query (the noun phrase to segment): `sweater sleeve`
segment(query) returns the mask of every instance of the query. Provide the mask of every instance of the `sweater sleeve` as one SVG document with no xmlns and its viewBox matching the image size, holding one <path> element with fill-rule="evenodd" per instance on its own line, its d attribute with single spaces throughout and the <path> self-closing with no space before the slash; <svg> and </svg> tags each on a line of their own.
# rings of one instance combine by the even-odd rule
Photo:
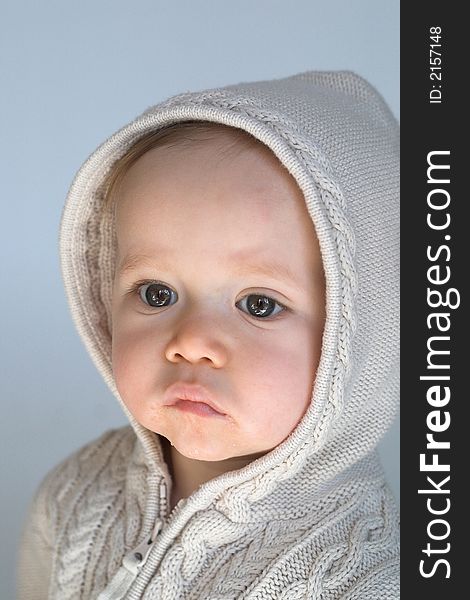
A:
<svg viewBox="0 0 470 600">
<path fill-rule="evenodd" d="M 394 556 L 378 565 L 360 578 L 352 588 L 341 596 L 339 600 L 399 600 L 400 596 L 400 561 L 399 556 Z"/>
<path fill-rule="evenodd" d="M 27 515 L 24 521 L 21 536 L 19 542 L 19 549 L 17 557 L 17 570 L 16 574 L 17 592 L 17 600 L 46 600 L 48 596 L 48 591 L 52 567 L 53 551 L 54 544 L 47 499 L 49 477 L 45 477 L 38 487 L 29 507 Z"/>
</svg>

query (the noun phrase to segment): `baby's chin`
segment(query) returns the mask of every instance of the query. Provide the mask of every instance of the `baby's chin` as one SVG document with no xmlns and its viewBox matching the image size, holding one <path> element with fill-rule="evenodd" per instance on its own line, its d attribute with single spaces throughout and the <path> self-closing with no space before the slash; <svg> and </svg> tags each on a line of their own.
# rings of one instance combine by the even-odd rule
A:
<svg viewBox="0 0 470 600">
<path fill-rule="evenodd" d="M 237 445 L 232 443 L 226 439 L 215 440 L 210 436 L 205 436 L 200 433 L 195 435 L 183 435 L 179 433 L 168 434 L 160 433 L 166 437 L 174 448 L 183 456 L 189 459 L 201 461 L 216 462 L 227 460 L 240 455 L 240 452 Z"/>
<path fill-rule="evenodd" d="M 249 449 L 246 449 L 227 435 L 218 436 L 202 430 L 194 431 L 173 430 L 170 428 L 159 427 L 156 432 L 168 440 L 171 445 L 177 450 L 179 454 L 188 459 L 200 461 L 213 462 L 229 461 L 232 459 L 237 460 L 250 453 Z"/>
<path fill-rule="evenodd" d="M 246 459 L 252 459 L 267 452 L 265 448 L 253 447 L 253 440 L 258 437 L 241 432 L 235 421 L 215 420 L 184 415 L 176 419 L 173 414 L 170 415 L 164 411 L 158 411 L 158 415 L 147 413 L 134 416 L 139 423 L 151 431 L 164 437 L 180 454 L 188 459 L 211 462 L 228 461 L 232 460 L 242 462 Z"/>
</svg>

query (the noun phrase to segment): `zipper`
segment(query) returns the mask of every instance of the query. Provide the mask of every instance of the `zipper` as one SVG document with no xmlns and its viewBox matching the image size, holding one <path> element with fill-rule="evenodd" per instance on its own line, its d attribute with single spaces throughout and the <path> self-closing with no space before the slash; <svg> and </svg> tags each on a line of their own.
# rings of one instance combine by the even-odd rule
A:
<svg viewBox="0 0 470 600">
<path fill-rule="evenodd" d="M 163 479 L 160 484 L 160 517 L 156 521 L 153 530 L 148 538 L 142 542 L 130 552 L 124 556 L 121 566 L 106 588 L 100 594 L 97 600 L 123 600 L 128 597 L 128 591 L 145 565 L 158 536 L 167 522 L 178 512 L 185 503 L 187 499 L 181 499 L 168 516 L 168 507 L 167 488 L 166 483 Z"/>
<path fill-rule="evenodd" d="M 163 524 L 162 520 L 158 519 L 150 537 L 125 556 L 121 566 L 107 586 L 99 595 L 97 600 L 124 600 L 127 596 L 129 589 L 135 580 L 146 561 L 156 537 L 161 531 Z"/>
<path fill-rule="evenodd" d="M 153 529 L 149 537 L 136 547 L 123 558 L 123 566 L 128 570 L 136 577 L 145 564 L 157 537 L 161 531 L 166 520 L 167 520 L 168 508 L 167 487 L 165 481 L 161 480 L 159 488 L 160 496 L 160 513 L 162 517 L 157 520 Z"/>
<path fill-rule="evenodd" d="M 137 576 L 139 572 L 146 563 L 148 556 L 157 536 L 161 532 L 163 525 L 163 520 L 158 519 L 152 532 L 149 538 L 136 547 L 123 558 L 123 566 L 135 576 Z"/>
</svg>

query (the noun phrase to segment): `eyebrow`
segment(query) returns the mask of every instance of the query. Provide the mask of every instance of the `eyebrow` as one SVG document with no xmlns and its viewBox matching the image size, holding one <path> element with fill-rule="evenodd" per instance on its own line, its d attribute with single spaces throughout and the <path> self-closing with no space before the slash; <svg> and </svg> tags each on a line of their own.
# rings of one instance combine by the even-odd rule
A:
<svg viewBox="0 0 470 600">
<path fill-rule="evenodd" d="M 136 270 L 140 265 L 147 265 L 151 266 L 154 265 L 154 261 L 149 256 L 142 254 L 129 254 L 120 262 L 116 269 L 117 273 L 122 276 L 126 274 Z"/>
<path fill-rule="evenodd" d="M 291 270 L 285 265 L 274 263 L 259 263 L 255 264 L 243 264 L 235 269 L 235 273 L 242 276 L 249 275 L 256 275 L 265 276 L 282 281 L 288 280 L 295 284 L 298 284 L 298 279 Z"/>
<path fill-rule="evenodd" d="M 239 266 L 234 268 L 234 274 L 241 276 L 252 275 L 264 275 L 282 281 L 289 280 L 293 283 L 298 285 L 299 281 L 297 277 L 288 266 L 276 263 L 262 263 L 250 264 L 243 262 Z M 135 253 L 126 256 L 119 264 L 117 270 L 120 276 L 124 276 L 138 269 L 139 266 L 144 265 L 154 268 L 170 271 L 171 270 L 163 260 L 156 260 L 146 254 Z M 231 263 L 239 263 L 241 259 L 241 254 L 239 253 L 231 257 Z M 251 254 L 256 251 L 250 251 Z"/>
</svg>

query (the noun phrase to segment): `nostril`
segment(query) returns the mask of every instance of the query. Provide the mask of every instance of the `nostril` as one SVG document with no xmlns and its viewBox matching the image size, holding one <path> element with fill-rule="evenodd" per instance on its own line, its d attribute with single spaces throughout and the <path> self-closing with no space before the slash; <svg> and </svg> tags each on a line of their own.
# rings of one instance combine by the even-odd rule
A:
<svg viewBox="0 0 470 600">
<path fill-rule="evenodd" d="M 176 364 L 181 363 L 200 364 L 204 363 L 208 365 L 220 366 L 226 362 L 226 349 L 222 343 L 214 339 L 210 339 L 212 334 L 210 330 L 205 330 L 203 334 L 197 335 L 190 335 L 188 332 L 184 337 L 180 336 L 176 337 L 169 341 L 164 351 L 164 355 L 169 362 Z"/>
</svg>

